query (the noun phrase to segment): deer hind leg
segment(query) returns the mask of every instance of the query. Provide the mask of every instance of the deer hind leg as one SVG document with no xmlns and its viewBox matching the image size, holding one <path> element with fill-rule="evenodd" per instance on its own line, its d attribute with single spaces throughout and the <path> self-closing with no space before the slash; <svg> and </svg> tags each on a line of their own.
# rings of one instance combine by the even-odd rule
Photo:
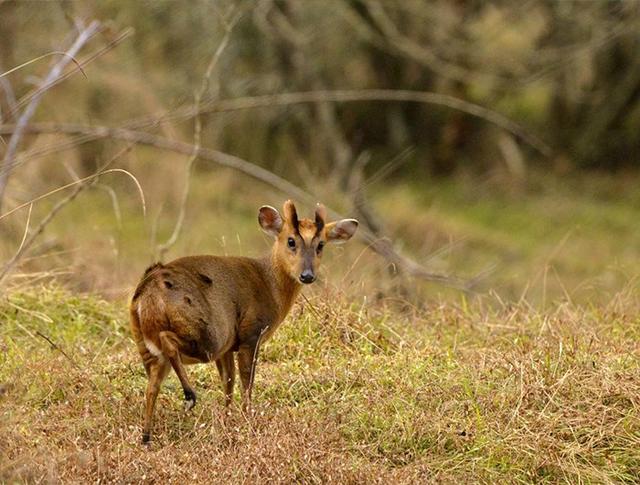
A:
<svg viewBox="0 0 640 485">
<path fill-rule="evenodd" d="M 196 395 L 194 390 L 189 381 L 188 376 L 180 355 L 180 349 L 182 341 L 174 332 L 164 331 L 159 333 L 162 354 L 167 357 L 178 377 L 183 388 L 185 400 L 185 409 L 190 410 L 195 406 L 196 400 Z"/>
<path fill-rule="evenodd" d="M 145 344 L 143 336 L 140 329 L 140 323 L 136 308 L 134 308 L 132 303 L 132 307 L 130 313 L 130 326 L 135 343 L 142 360 L 147 377 L 150 377 L 150 372 L 151 366 L 157 359 L 148 349 Z"/>
<path fill-rule="evenodd" d="M 232 402 L 234 385 L 235 383 L 235 365 L 232 351 L 230 350 L 219 359 L 215 361 L 219 372 L 225 397 L 225 406 L 229 406 Z"/>
<path fill-rule="evenodd" d="M 149 378 L 146 391 L 145 413 L 142 440 L 143 443 L 148 443 L 151 438 L 151 432 L 153 421 L 153 417 L 156 401 L 161 385 L 169 370 L 169 364 L 164 358 L 160 357 L 148 363 L 148 374 Z M 147 367 L 147 362 L 144 366 Z"/>
</svg>

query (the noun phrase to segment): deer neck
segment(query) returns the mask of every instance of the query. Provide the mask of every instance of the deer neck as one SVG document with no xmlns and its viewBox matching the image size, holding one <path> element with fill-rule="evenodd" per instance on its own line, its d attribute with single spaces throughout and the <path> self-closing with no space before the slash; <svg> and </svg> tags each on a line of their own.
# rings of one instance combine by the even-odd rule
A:
<svg viewBox="0 0 640 485">
<path fill-rule="evenodd" d="M 285 318 L 299 293 L 302 285 L 296 279 L 292 278 L 282 261 L 280 261 L 274 249 L 269 259 L 268 263 L 270 275 L 273 282 L 273 288 L 274 298 L 278 307 L 279 322 Z"/>
</svg>

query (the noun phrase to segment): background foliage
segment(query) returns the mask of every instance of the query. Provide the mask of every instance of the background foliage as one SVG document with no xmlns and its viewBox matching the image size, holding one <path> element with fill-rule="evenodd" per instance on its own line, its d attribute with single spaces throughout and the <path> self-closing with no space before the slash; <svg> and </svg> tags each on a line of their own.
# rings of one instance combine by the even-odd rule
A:
<svg viewBox="0 0 640 485">
<path fill-rule="evenodd" d="M 630 199 L 638 160 L 640 65 L 637 61 L 638 2 L 612 2 L 534 1 L 520 2 L 332 0 L 326 1 L 262 0 L 258 2 L 43 2 L 0 2 L 0 66 L 4 71 L 47 52 L 65 50 L 80 20 L 99 19 L 104 27 L 78 59 L 82 61 L 131 27 L 135 33 L 77 73 L 47 92 L 33 120 L 115 127 L 139 126 L 142 131 L 178 141 L 194 143 L 194 118 L 179 111 L 193 105 L 211 56 L 220 46 L 234 14 L 240 16 L 199 100 L 210 109 L 199 116 L 201 145 L 236 155 L 282 176 L 324 202 L 356 216 L 378 236 L 390 236 L 405 252 L 437 270 L 472 276 L 497 264 L 511 278 L 532 248 L 558 245 L 569 230 L 571 238 L 588 237 L 588 225 L 626 224 L 628 214 L 617 210 L 615 200 Z M 150 208 L 148 218 L 139 220 L 138 199 L 129 182 L 112 177 L 80 197 L 79 208 L 65 210 L 67 233 L 58 233 L 57 222 L 44 233 L 56 236 L 37 251 L 70 250 L 70 238 L 98 248 L 89 262 L 73 255 L 76 264 L 90 269 L 95 280 L 100 272 L 112 273 L 113 265 L 93 264 L 107 253 L 116 254 L 119 277 L 134 278 L 131 261 L 154 259 L 154 246 L 169 238 L 180 209 L 185 157 L 140 145 L 116 162 L 134 173 L 143 184 Z M 186 225 L 175 252 L 207 250 L 236 239 L 234 251 L 264 248 L 253 244 L 253 210 L 266 201 L 278 205 L 287 195 L 233 174 L 206 161 L 197 161 L 187 202 Z M 123 144 L 106 138 L 88 139 L 57 132 L 25 139 L 8 185 L 4 207 L 11 207 L 79 177 L 91 174 Z M 524 137 L 510 133 L 486 118 L 438 104 L 392 101 L 286 103 L 278 95 L 295 92 L 346 90 L 358 93 L 370 89 L 410 90 L 450 96 L 500 114 L 517 123 Z M 2 78 L 4 95 L 0 99 L 4 124 L 17 121 L 11 102 L 29 94 L 54 57 L 33 63 Z M 506 240 L 488 233 L 502 230 L 493 208 L 511 213 L 506 232 L 524 231 L 521 249 L 505 249 Z M 3 221 L 4 252 L 8 259 L 22 234 L 24 221 L 14 216 Z M 574 225 L 566 228 L 556 218 L 558 189 L 581 208 L 567 208 Z M 626 241 L 613 236 L 600 261 L 608 265 L 614 252 L 625 261 Z M 382 207 L 391 186 L 412 187 L 398 195 L 398 210 L 388 214 Z M 451 209 L 481 228 L 457 227 Z M 580 282 L 591 269 L 559 273 Z M 34 215 L 47 212 L 54 197 L 34 207 Z M 547 193 L 552 200 L 537 207 L 528 201 Z M 68 226 L 82 216 L 94 225 Z M 84 282 L 90 288 L 105 290 L 108 284 Z M 254 96 L 277 95 L 257 105 Z M 543 150 L 528 143 L 526 136 L 539 140 Z M 478 245 L 490 248 L 490 255 L 472 250 Z M 582 190 L 594 211 L 587 210 L 581 199 Z M 601 182 L 603 171 L 620 175 Z M 492 287 L 504 285 L 498 272 Z M 235 100 L 235 108 L 225 107 L 224 100 Z M 411 237 L 411 222 L 417 220 L 415 235 Z M 591 275 L 602 276 L 602 267 Z"/>
<path fill-rule="evenodd" d="M 532 483 L 637 483 L 640 464 L 639 229 L 640 77 L 640 3 L 633 1 L 302 0 L 212 1 L 0 1 L 0 437 L 0 482 L 181 482 L 191 480 L 370 483 L 479 482 Z M 257 229 L 256 210 L 265 203 L 278 207 L 291 196 L 304 214 L 320 199 L 337 212 L 360 219 L 359 242 L 327 250 L 320 281 L 308 288 L 282 327 L 265 346 L 254 392 L 258 413 L 250 418 L 235 409 L 224 411 L 214 366 L 190 367 L 200 398 L 194 413 L 182 413 L 177 381 L 171 375 L 160 396 L 157 441 L 144 453 L 138 444 L 141 405 L 146 379 L 127 329 L 126 303 L 144 268 L 155 260 L 199 253 L 260 255 L 272 242 Z M 42 81 L 93 19 L 100 28 L 65 67 L 63 83 L 44 87 Z M 44 95 L 12 155 L 10 148 L 21 115 L 40 90 Z"/>
</svg>

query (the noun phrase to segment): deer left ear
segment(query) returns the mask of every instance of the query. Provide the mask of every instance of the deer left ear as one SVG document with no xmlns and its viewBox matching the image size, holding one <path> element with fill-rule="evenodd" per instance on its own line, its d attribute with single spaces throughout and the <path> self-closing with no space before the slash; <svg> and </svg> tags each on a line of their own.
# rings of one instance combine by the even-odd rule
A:
<svg viewBox="0 0 640 485">
<path fill-rule="evenodd" d="M 259 210 L 258 220 L 261 227 L 263 231 L 275 237 L 277 237 L 281 230 L 282 229 L 283 221 L 278 211 L 274 208 L 270 206 L 262 206 Z"/>
<path fill-rule="evenodd" d="M 326 225 L 327 237 L 328 242 L 339 243 L 343 243 L 350 239 L 355 233 L 358 227 L 358 221 L 354 219 L 344 219 L 339 221 L 333 222 Z"/>
</svg>

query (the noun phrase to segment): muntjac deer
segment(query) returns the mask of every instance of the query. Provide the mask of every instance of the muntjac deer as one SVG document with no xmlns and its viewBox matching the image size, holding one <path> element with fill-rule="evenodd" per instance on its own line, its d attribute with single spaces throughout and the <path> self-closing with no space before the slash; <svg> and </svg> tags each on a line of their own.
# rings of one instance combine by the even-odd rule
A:
<svg viewBox="0 0 640 485">
<path fill-rule="evenodd" d="M 185 369 L 186 364 L 215 361 L 222 381 L 226 405 L 231 404 L 235 378 L 234 352 L 236 353 L 242 387 L 243 409 L 249 409 L 256 361 L 260 344 L 269 338 L 288 313 L 303 284 L 314 283 L 325 243 L 348 241 L 356 231 L 358 223 L 354 218 L 326 223 L 326 209 L 319 203 L 315 211 L 315 219 L 299 219 L 293 201 L 286 201 L 281 215 L 274 207 L 264 206 L 259 209 L 258 220 L 261 228 L 276 239 L 270 255 L 261 259 L 242 257 L 198 256 L 184 257 L 165 264 L 158 263 L 148 268 L 136 289 L 130 306 L 131 328 L 148 377 L 142 442 L 150 441 L 155 402 L 162 382 L 172 366 L 183 388 L 186 408 L 190 409 L 195 405 L 196 396 Z"/>
</svg>

